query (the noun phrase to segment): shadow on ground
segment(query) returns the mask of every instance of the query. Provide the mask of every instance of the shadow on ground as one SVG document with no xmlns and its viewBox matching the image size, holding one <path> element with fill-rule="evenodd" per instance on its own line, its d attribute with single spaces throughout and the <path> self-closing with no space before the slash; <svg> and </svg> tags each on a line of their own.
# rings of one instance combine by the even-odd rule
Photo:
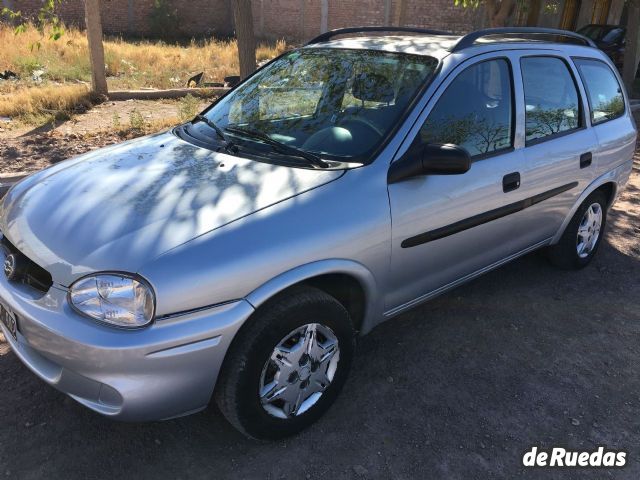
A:
<svg viewBox="0 0 640 480">
<path fill-rule="evenodd" d="M 561 272 L 552 268 L 537 254 L 530 255 L 377 328 L 361 341 L 351 378 L 334 408 L 314 427 L 291 440 L 263 444 L 244 439 L 224 421 L 215 408 L 187 418 L 152 424 L 117 424 L 90 412 L 38 380 L 9 352 L 0 349 L 0 475 L 24 478 L 100 478 L 105 476 L 195 478 L 512 478 L 516 476 L 547 478 L 560 476 L 560 471 L 522 471 L 521 454 L 532 445 L 561 446 L 590 450 L 599 445 L 629 450 L 628 467 L 615 471 L 575 470 L 561 473 L 577 478 L 639 478 L 640 419 L 640 377 L 638 371 L 640 324 L 640 262 L 605 243 L 594 263 L 582 272 Z"/>
<path fill-rule="evenodd" d="M 441 478 L 445 479 L 538 478 L 640 478 L 640 193 L 636 161 L 634 179 L 610 216 L 606 239 L 592 264 L 580 272 L 563 272 L 550 267 L 539 252 L 529 255 L 378 327 L 361 340 L 351 376 L 338 402 L 320 422 L 297 437 L 272 444 L 248 441 L 226 423 L 214 406 L 194 416 L 161 423 L 137 424 L 116 423 L 92 413 L 40 381 L 21 364 L 5 343 L 0 343 L 0 477 L 37 478 L 284 478 Z M 614 470 L 523 470 L 521 457 L 532 445 L 594 451 L 599 445 L 628 451 L 626 468 Z"/>
</svg>

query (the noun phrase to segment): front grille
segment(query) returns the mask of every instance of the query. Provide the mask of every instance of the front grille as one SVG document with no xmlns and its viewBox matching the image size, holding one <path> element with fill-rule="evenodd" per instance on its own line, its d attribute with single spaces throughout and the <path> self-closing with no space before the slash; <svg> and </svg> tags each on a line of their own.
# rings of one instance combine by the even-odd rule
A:
<svg viewBox="0 0 640 480">
<path fill-rule="evenodd" d="M 26 284 L 39 291 L 45 293 L 49 290 L 53 283 L 52 278 L 49 272 L 38 265 L 27 257 L 21 252 L 3 235 L 0 244 L 11 254 L 16 255 L 24 266 L 21 270 L 21 275 L 13 281 L 17 281 Z"/>
</svg>

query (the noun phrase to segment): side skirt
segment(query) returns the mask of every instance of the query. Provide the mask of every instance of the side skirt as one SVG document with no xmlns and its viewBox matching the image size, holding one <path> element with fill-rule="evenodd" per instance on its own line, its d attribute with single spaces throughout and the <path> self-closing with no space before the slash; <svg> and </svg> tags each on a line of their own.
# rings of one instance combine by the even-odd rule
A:
<svg viewBox="0 0 640 480">
<path fill-rule="evenodd" d="M 384 321 L 418 305 L 434 298 L 444 293 L 481 275 L 499 267 L 528 253 L 550 244 L 552 238 L 548 238 L 531 246 L 472 273 L 458 279 L 439 288 L 418 297 L 406 303 L 396 307 L 383 313 Z"/>
</svg>

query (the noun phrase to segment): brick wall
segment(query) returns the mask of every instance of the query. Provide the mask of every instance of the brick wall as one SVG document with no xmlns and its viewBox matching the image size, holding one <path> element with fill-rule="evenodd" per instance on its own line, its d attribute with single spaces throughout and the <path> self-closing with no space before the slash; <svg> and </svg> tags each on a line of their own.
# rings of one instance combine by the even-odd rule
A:
<svg viewBox="0 0 640 480">
<path fill-rule="evenodd" d="M 324 27 L 331 29 L 349 26 L 378 25 L 392 24 L 398 0 L 252 0 L 255 30 L 258 36 L 271 39 L 280 38 L 299 41 L 308 39 L 320 33 Z M 178 12 L 178 22 L 171 36 L 229 35 L 234 31 L 231 17 L 230 0 L 170 0 Z M 444 29 L 460 33 L 479 28 L 482 16 L 479 11 L 456 8 L 453 0 L 407 0 L 406 25 L 411 26 Z M 153 8 L 154 0 L 102 0 L 102 20 L 105 33 L 139 36 L 148 36 L 153 33 L 149 19 Z M 84 2 L 80 0 L 63 0 L 59 13 L 65 23 L 82 27 L 84 23 Z M 42 0 L 1 0 L 26 14 L 34 14 L 42 4 Z"/>
<path fill-rule="evenodd" d="M 253 0 L 253 12 L 256 31 L 260 36 L 267 38 L 283 38 L 301 40 L 309 39 L 321 32 L 323 24 L 322 15 L 322 3 L 326 4 L 326 28 L 332 29 L 350 26 L 391 25 L 394 19 L 397 6 L 397 0 Z M 482 11 L 455 7 L 453 0 L 407 0 L 406 25 L 427 28 L 443 29 L 458 33 L 464 33 L 482 26 Z"/>
<path fill-rule="evenodd" d="M 204 35 L 229 35 L 234 31 L 230 22 L 230 0 L 173 0 L 172 4 L 177 11 L 178 22 L 175 29 L 169 36 L 181 36 L 186 37 Z M 148 36 L 153 34 L 149 16 L 153 10 L 154 0 L 101 0 L 101 13 L 104 32 L 110 34 L 119 34 L 137 36 Z M 84 27 L 84 2 L 80 0 L 64 0 L 58 10 L 59 15 L 66 24 Z M 34 15 L 42 4 L 42 0 L 13 0 L 13 8 L 21 11 L 25 15 Z"/>
</svg>

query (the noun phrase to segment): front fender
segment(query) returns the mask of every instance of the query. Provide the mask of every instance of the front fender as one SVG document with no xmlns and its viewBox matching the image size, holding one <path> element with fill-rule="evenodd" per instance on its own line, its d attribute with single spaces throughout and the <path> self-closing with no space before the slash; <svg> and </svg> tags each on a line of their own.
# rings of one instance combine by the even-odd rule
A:
<svg viewBox="0 0 640 480">
<path fill-rule="evenodd" d="M 326 259 L 302 265 L 281 274 L 265 283 L 251 292 L 245 299 L 256 309 L 278 293 L 294 285 L 321 275 L 332 274 L 346 274 L 357 280 L 362 287 L 365 295 L 365 306 L 364 317 L 360 334 L 368 333 L 375 325 L 383 310 L 382 296 L 378 294 L 378 288 L 373 274 L 363 265 L 355 261 L 344 259 Z"/>
</svg>

